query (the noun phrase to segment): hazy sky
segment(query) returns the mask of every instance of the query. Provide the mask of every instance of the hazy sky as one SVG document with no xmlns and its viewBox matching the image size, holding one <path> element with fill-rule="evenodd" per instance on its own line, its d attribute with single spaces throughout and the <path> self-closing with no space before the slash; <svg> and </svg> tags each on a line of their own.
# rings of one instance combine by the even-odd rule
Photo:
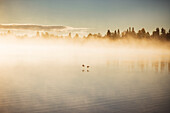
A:
<svg viewBox="0 0 170 113">
<path fill-rule="evenodd" d="M 13 24 L 11 23 L 20 24 L 35 24 L 50 25 L 54 25 L 69 26 L 79 28 L 91 28 L 91 31 L 93 31 L 105 33 L 107 29 L 115 30 L 119 28 L 121 31 L 126 29 L 130 26 L 136 27 L 136 30 L 141 29 L 143 26 L 146 30 L 151 31 L 158 27 L 163 27 L 169 30 L 170 26 L 170 0 L 0 0 L 0 24 Z"/>
</svg>

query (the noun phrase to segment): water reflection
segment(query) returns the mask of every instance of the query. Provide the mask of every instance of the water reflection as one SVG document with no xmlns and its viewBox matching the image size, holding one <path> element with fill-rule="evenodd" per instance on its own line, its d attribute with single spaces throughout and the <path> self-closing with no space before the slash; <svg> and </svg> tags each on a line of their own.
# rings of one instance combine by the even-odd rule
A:
<svg viewBox="0 0 170 113">
<path fill-rule="evenodd" d="M 106 63 L 109 68 L 111 66 L 116 67 L 120 69 L 125 68 L 124 70 L 133 71 L 142 71 L 140 72 L 147 71 L 163 72 L 170 72 L 170 60 L 133 60 L 135 61 L 129 60 L 130 61 L 124 60 L 126 61 L 118 60 L 119 59 L 112 61 L 107 61 Z"/>
</svg>

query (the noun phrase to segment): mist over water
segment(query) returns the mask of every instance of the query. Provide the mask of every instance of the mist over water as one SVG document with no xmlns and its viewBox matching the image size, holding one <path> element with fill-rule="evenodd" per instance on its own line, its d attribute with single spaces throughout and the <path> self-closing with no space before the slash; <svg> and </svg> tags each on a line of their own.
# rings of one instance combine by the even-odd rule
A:
<svg viewBox="0 0 170 113">
<path fill-rule="evenodd" d="M 108 40 L 83 40 L 51 39 L 46 40 L 46 39 L 33 38 L 25 39 L 17 39 L 13 37 L 0 38 L 0 112 L 4 113 L 23 112 L 21 113 L 40 112 L 79 113 L 112 113 L 110 112 L 119 113 L 166 113 L 170 112 L 169 104 L 170 96 L 170 48 L 170 43 L 168 42 L 137 40 L 132 39 L 112 41 Z M 84 63 L 85 67 L 81 67 Z M 91 66 L 88 69 L 87 66 Z"/>
<path fill-rule="evenodd" d="M 170 113 L 170 26 L 169 22 L 170 18 L 170 0 L 48 0 L 0 0 L 0 113 Z"/>
</svg>

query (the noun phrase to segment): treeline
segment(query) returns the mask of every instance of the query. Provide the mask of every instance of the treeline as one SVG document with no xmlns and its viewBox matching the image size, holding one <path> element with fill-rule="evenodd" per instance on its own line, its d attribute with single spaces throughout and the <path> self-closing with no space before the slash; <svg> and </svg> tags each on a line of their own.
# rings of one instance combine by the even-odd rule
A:
<svg viewBox="0 0 170 113">
<path fill-rule="evenodd" d="M 105 36 L 101 36 L 101 34 L 100 33 L 96 34 L 91 34 L 91 33 L 86 37 L 84 37 L 88 39 L 93 38 L 106 38 L 115 40 L 118 39 L 126 39 L 130 38 L 141 39 L 150 39 L 165 40 L 170 41 L 170 29 L 167 33 L 166 30 L 164 28 L 158 29 L 160 28 L 156 28 L 156 30 L 151 33 L 153 34 L 151 34 L 148 32 L 143 28 L 137 32 L 135 32 L 134 27 L 131 28 L 130 26 L 129 29 L 128 29 L 125 31 L 121 33 L 120 34 L 120 30 L 119 29 L 114 31 L 115 32 L 110 32 L 112 31 L 108 30 Z"/>
<path fill-rule="evenodd" d="M 83 38 L 78 35 L 80 34 L 75 34 L 73 37 L 71 33 L 70 33 L 66 36 L 59 36 L 52 34 L 51 34 L 48 32 L 37 32 L 35 36 L 31 36 L 33 37 L 46 38 L 44 39 L 53 38 L 70 39 L 112 39 L 110 40 L 125 39 L 131 38 L 140 39 L 150 39 L 163 40 L 170 41 L 170 29 L 167 33 L 166 30 L 164 28 L 158 29 L 160 28 L 155 28 L 157 29 L 150 34 L 149 32 L 148 32 L 143 28 L 137 32 L 136 33 L 134 27 L 128 27 L 130 28 L 125 31 L 120 33 L 120 30 L 119 29 L 112 32 L 109 29 L 107 32 L 103 37 L 100 33 L 96 34 L 89 33 L 88 35 L 83 37 Z M 12 35 L 11 31 L 6 32 L 8 33 L 0 33 L 0 36 Z M 27 35 L 24 35 L 20 36 L 15 36 L 18 38 L 25 38 L 29 36 Z"/>
<path fill-rule="evenodd" d="M 128 27 L 130 28 L 120 34 L 119 28 L 116 32 L 116 30 L 113 32 L 112 32 L 109 30 L 108 30 L 106 35 L 104 36 L 109 38 L 112 39 L 120 39 L 129 38 L 144 39 L 151 39 L 166 40 L 170 40 L 170 29 L 167 33 L 166 30 L 164 28 L 158 29 L 160 28 L 156 28 L 156 30 L 151 33 L 153 34 L 151 34 L 148 32 L 143 28 L 137 32 L 135 32 L 134 27 L 131 28 L 132 27 Z"/>
</svg>

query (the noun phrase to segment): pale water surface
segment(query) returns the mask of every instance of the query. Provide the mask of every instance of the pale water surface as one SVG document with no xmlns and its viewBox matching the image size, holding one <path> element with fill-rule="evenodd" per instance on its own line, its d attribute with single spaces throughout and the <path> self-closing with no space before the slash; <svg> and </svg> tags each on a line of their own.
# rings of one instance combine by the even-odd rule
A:
<svg viewBox="0 0 170 113">
<path fill-rule="evenodd" d="M 16 47 L 8 46 L 1 47 L 0 60 L 0 113 L 73 113 L 170 113 L 170 56 L 166 55 L 140 56 L 142 55 L 125 55 L 122 53 L 117 56 L 112 51 L 108 52 L 102 52 L 101 48 L 95 49 L 90 49 L 82 48 L 76 49 L 67 47 L 63 49 L 55 47 L 24 47 L 20 46 Z M 87 72 L 87 68 L 82 67 L 82 64 L 89 65 L 89 72 Z"/>
</svg>

